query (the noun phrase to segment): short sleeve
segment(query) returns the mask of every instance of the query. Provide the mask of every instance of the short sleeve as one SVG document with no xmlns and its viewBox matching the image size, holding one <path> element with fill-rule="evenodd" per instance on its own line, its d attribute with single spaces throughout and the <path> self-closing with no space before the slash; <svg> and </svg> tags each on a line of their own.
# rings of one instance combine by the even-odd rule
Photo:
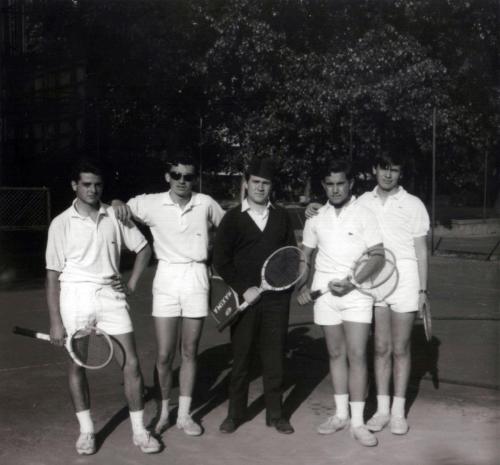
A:
<svg viewBox="0 0 500 465">
<path fill-rule="evenodd" d="M 136 253 L 142 250 L 148 243 L 146 239 L 134 223 L 130 221 L 124 224 L 119 221 L 116 223 L 118 223 L 122 237 L 123 243 L 127 249 Z"/>
<path fill-rule="evenodd" d="M 210 197 L 209 198 L 209 204 L 208 208 L 209 218 L 211 225 L 218 227 L 225 213 L 225 212 L 222 208 L 215 200 Z"/>
<path fill-rule="evenodd" d="M 315 222 L 314 220 L 316 217 L 306 220 L 303 232 L 302 244 L 307 247 L 312 249 L 316 248 L 318 244 L 318 240 L 315 227 Z"/>
<path fill-rule="evenodd" d="M 133 216 L 141 222 L 149 226 L 146 205 L 146 193 L 132 198 L 126 203 L 130 208 L 132 212 Z"/>
<path fill-rule="evenodd" d="M 60 217 L 56 217 L 51 223 L 49 227 L 46 251 L 46 269 L 61 272 L 63 271 L 66 261 L 64 251 L 66 239 L 64 228 L 64 224 Z"/>
<path fill-rule="evenodd" d="M 411 227 L 412 237 L 421 237 L 427 235 L 430 228 L 430 221 L 429 216 L 425 207 L 423 203 L 417 198 L 417 202 L 413 211 L 413 215 Z"/>
</svg>

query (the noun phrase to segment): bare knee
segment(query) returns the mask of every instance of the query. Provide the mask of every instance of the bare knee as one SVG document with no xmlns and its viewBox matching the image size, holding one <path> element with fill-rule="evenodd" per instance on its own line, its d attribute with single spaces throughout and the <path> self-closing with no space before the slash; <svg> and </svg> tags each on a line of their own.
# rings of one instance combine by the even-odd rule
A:
<svg viewBox="0 0 500 465">
<path fill-rule="evenodd" d="M 333 362 L 337 361 L 346 357 L 346 352 L 345 348 L 341 347 L 335 347 L 329 349 L 329 358 L 331 362 Z"/>
<path fill-rule="evenodd" d="M 379 358 L 387 358 L 391 356 L 392 352 L 392 346 L 389 340 L 383 340 L 381 341 L 377 341 L 374 346 L 375 356 Z"/>
<path fill-rule="evenodd" d="M 181 350 L 182 361 L 185 362 L 191 362 L 195 360 L 197 355 L 197 345 L 195 344 L 183 344 Z"/>
<path fill-rule="evenodd" d="M 175 355 L 173 351 L 168 351 L 170 352 L 159 353 L 157 356 L 157 365 L 158 367 L 167 368 L 171 368 L 174 358 Z"/>
<path fill-rule="evenodd" d="M 137 357 L 128 357 L 125 361 L 123 368 L 124 374 L 131 376 L 137 377 L 141 375 L 139 361 Z"/>
<path fill-rule="evenodd" d="M 400 343 L 395 344 L 393 348 L 393 354 L 394 358 L 404 359 L 410 356 L 410 343 L 411 342 L 407 341 L 406 342 Z"/>
</svg>

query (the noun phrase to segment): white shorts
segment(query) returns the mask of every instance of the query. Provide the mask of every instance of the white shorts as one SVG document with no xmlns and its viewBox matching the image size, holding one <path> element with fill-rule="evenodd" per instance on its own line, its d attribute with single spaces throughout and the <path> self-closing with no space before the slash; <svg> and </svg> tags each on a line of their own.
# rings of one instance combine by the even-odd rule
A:
<svg viewBox="0 0 500 465">
<path fill-rule="evenodd" d="M 160 260 L 157 269 L 153 284 L 153 311 L 152 313 L 154 317 L 180 317 L 197 318 L 206 317 L 208 313 L 209 280 L 207 267 L 204 263 L 190 262 L 192 263 L 170 264 Z"/>
<path fill-rule="evenodd" d="M 378 307 L 388 307 L 395 312 L 402 313 L 413 312 L 418 310 L 419 290 L 420 286 L 419 282 L 418 267 L 417 262 L 413 260 L 398 260 L 397 265 L 399 276 L 399 280 L 395 291 L 388 297 L 381 301 L 376 301 L 375 306 Z"/>
<path fill-rule="evenodd" d="M 373 298 L 363 294 L 355 289 L 342 297 L 336 296 L 329 292 L 323 295 L 316 300 L 314 304 L 314 320 L 315 324 L 324 326 L 337 325 L 342 324 L 343 321 L 363 323 L 371 323 L 373 315 Z M 331 275 L 324 273 L 315 273 L 311 289 L 313 290 L 324 289 L 332 278 Z"/>
<path fill-rule="evenodd" d="M 60 313 L 67 335 L 88 325 L 94 325 L 111 335 L 118 335 L 133 332 L 133 327 L 129 312 L 129 307 L 124 293 L 114 290 L 111 286 L 88 283 L 61 282 L 60 303 Z"/>
</svg>

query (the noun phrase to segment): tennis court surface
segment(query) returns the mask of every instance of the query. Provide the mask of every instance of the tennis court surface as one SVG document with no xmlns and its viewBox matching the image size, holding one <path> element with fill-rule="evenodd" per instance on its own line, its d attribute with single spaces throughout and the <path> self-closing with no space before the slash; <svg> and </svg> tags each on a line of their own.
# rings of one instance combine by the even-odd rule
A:
<svg viewBox="0 0 500 465">
<path fill-rule="evenodd" d="M 217 428 L 227 412 L 226 382 L 231 363 L 227 332 L 219 335 L 212 320 L 207 319 L 200 347 L 199 374 L 195 397 L 195 417 L 201 420 L 206 433 L 197 439 L 188 437 L 172 426 L 161 436 L 166 448 L 161 454 L 145 457 L 131 442 L 131 433 L 119 370 L 113 365 L 90 375 L 93 410 L 100 447 L 95 456 L 77 457 L 74 446 L 78 430 L 67 391 L 65 370 L 66 356 L 62 350 L 41 342 L 11 334 L 11 327 L 19 325 L 47 331 L 48 321 L 43 287 L 37 282 L 0 292 L 0 376 L 0 465 L 130 464 L 264 464 L 359 465 L 377 463 L 389 465 L 496 465 L 500 460 L 498 441 L 500 429 L 499 376 L 500 263 L 434 256 L 431 260 L 430 283 L 435 338 L 426 344 L 421 324 L 417 323 L 413 336 L 413 364 L 408 417 L 411 429 L 408 435 L 399 438 L 386 431 L 378 433 L 379 445 L 374 448 L 362 448 L 344 431 L 328 436 L 318 436 L 314 427 L 333 411 L 333 399 L 324 344 L 318 329 L 312 325 L 310 309 L 293 305 L 291 314 L 285 407 L 297 432 L 289 436 L 281 435 L 265 426 L 261 381 L 256 371 L 250 394 L 250 420 L 231 435 L 222 435 Z M 142 366 L 147 387 L 151 387 L 155 348 L 150 310 L 150 287 L 154 269 L 150 268 L 131 302 Z M 146 418 L 153 419 L 157 407 L 151 399 L 146 405 Z M 367 406 L 367 416 L 373 412 L 374 404 L 372 391 Z"/>
</svg>

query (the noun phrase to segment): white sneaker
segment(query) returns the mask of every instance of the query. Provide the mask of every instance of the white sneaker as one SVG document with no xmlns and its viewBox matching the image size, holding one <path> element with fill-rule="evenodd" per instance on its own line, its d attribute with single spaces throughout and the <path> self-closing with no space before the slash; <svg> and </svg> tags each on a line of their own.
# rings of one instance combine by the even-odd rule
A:
<svg viewBox="0 0 500 465">
<path fill-rule="evenodd" d="M 370 431 L 377 432 L 378 432 L 384 429 L 389 423 L 391 418 L 389 414 L 384 414 L 376 413 L 367 421 L 366 425 Z"/>
<path fill-rule="evenodd" d="M 178 429 L 183 429 L 186 435 L 193 436 L 198 436 L 202 434 L 202 430 L 201 426 L 192 419 L 190 415 L 186 415 L 188 416 L 178 417 L 177 420 L 176 425 Z"/>
<path fill-rule="evenodd" d="M 77 453 L 80 455 L 93 455 L 96 451 L 96 442 L 94 433 L 80 433 L 75 445 Z"/>
<path fill-rule="evenodd" d="M 349 418 L 342 419 L 335 415 L 327 418 L 328 419 L 317 427 L 317 432 L 320 434 L 331 434 L 343 429 L 349 424 Z"/>
<path fill-rule="evenodd" d="M 161 450 L 161 445 L 157 439 L 153 437 L 149 431 L 145 431 L 138 434 L 133 434 L 133 443 L 140 448 L 142 452 L 147 454 L 156 453 Z"/>
<path fill-rule="evenodd" d="M 407 421 L 404 417 L 395 416 L 391 416 L 390 421 L 390 430 L 392 434 L 399 435 L 404 435 L 409 431 L 409 427 Z"/>
<path fill-rule="evenodd" d="M 372 447 L 377 445 L 378 441 L 376 437 L 369 430 L 366 425 L 362 425 L 357 427 L 351 427 L 351 436 L 356 440 L 362 445 L 366 447 Z"/>
</svg>

